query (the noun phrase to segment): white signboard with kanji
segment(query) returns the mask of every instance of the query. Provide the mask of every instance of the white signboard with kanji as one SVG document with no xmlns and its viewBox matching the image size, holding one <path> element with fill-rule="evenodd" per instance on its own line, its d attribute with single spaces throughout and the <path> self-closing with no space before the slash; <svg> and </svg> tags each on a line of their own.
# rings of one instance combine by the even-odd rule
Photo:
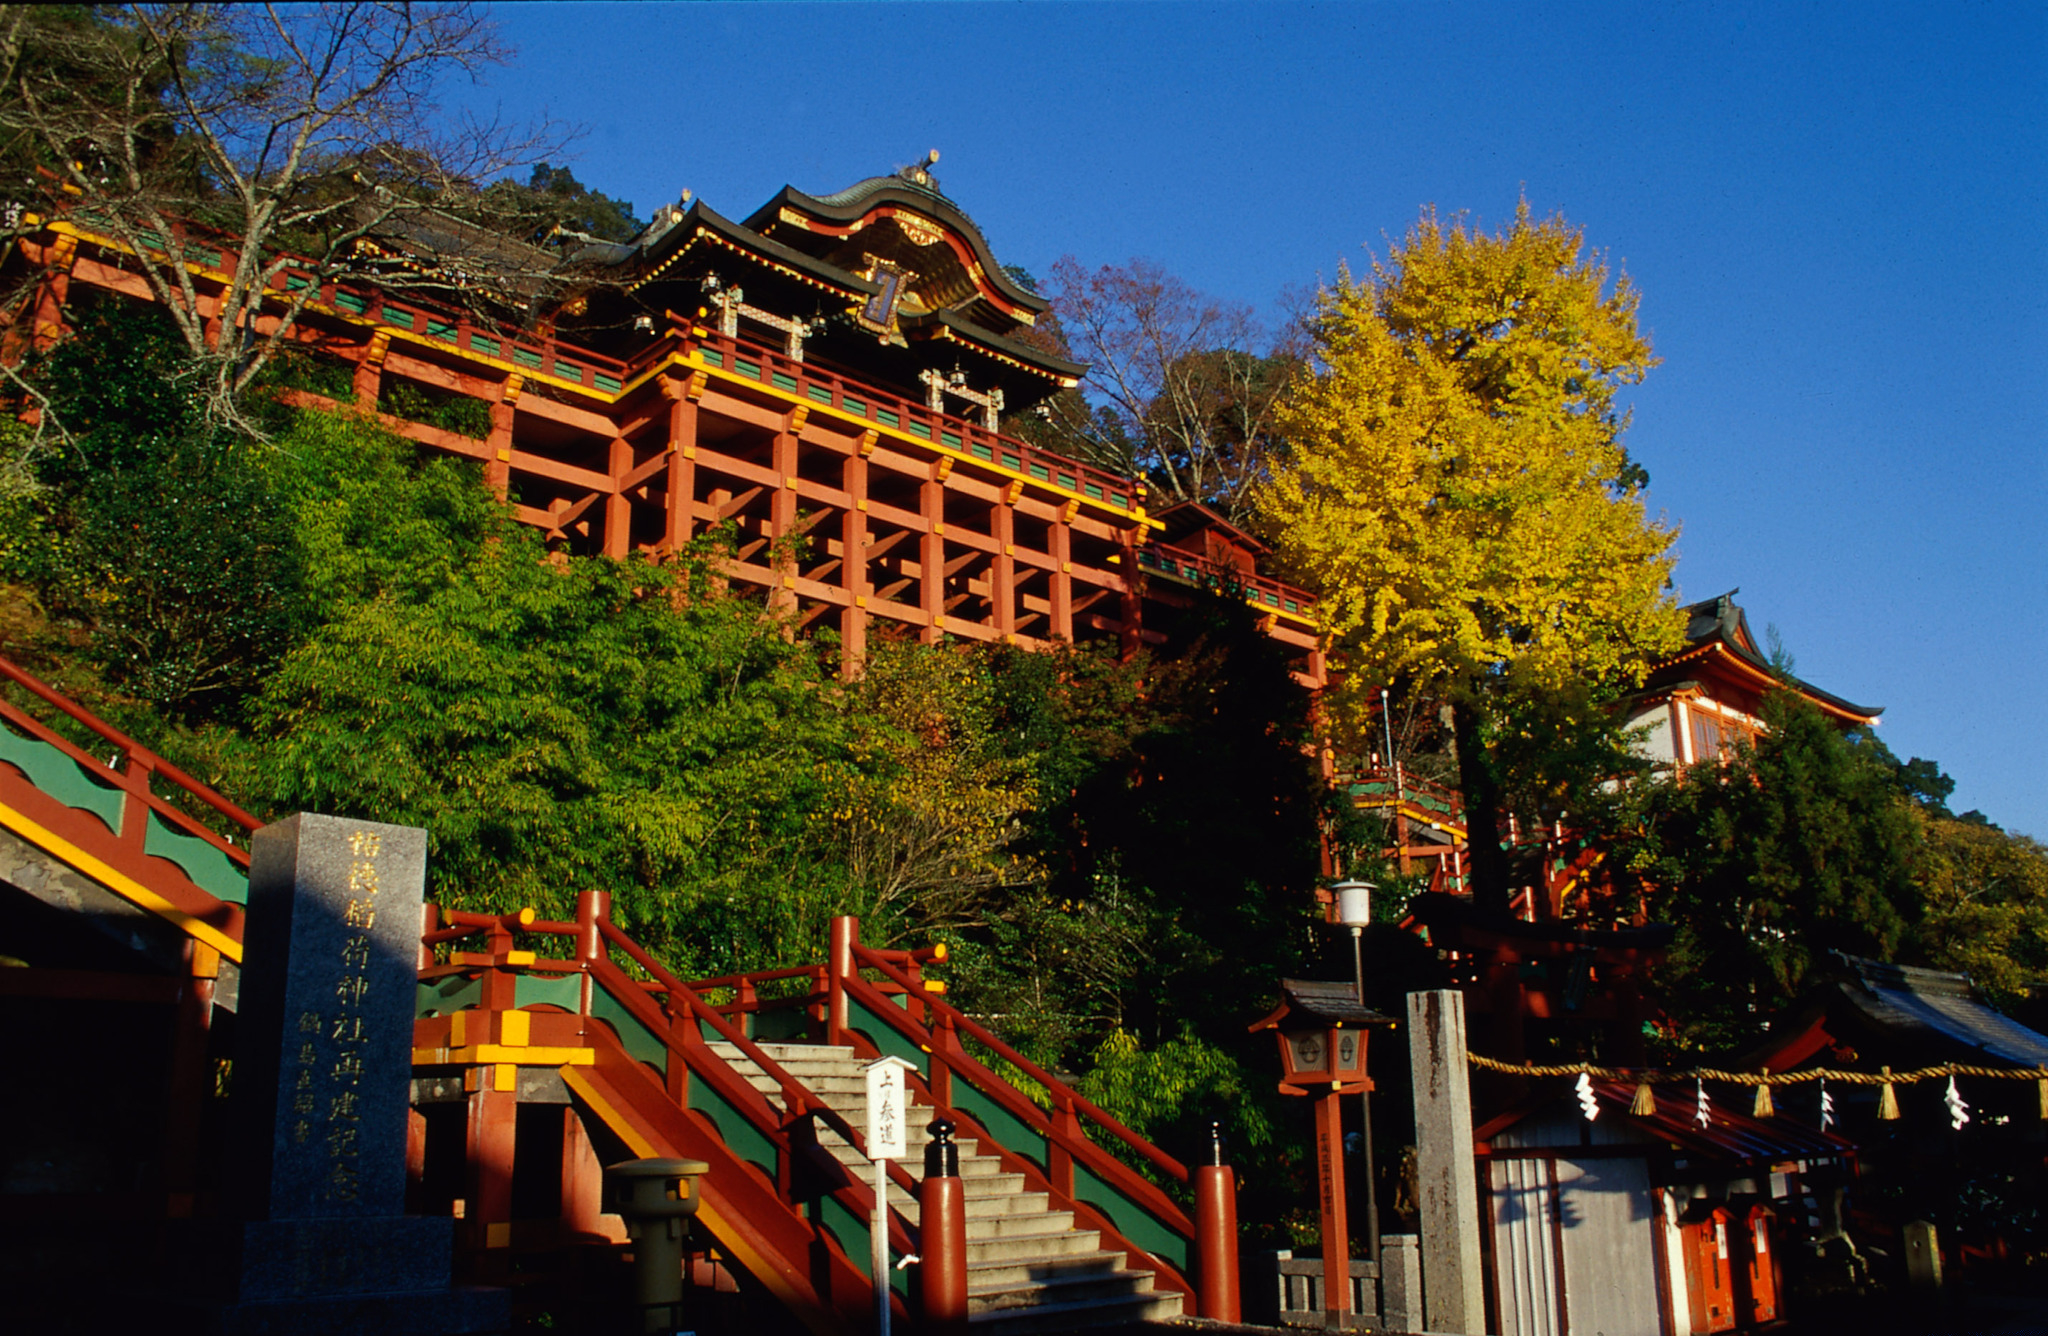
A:
<svg viewBox="0 0 2048 1336">
<path fill-rule="evenodd" d="M 868 1122 L 866 1133 L 866 1151 L 872 1161 L 904 1159 L 907 1153 L 908 1092 L 905 1085 L 905 1073 L 915 1069 L 912 1064 L 898 1057 L 886 1056 L 876 1060 L 865 1067 Z"/>
</svg>

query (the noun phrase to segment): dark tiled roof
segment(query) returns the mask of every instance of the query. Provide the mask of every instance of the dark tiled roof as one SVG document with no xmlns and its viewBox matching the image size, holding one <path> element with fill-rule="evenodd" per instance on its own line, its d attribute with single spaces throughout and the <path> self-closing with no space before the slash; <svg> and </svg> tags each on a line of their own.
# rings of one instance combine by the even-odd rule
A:
<svg viewBox="0 0 2048 1336">
<path fill-rule="evenodd" d="M 1348 1024 L 1367 1023 L 1391 1023 L 1392 1019 L 1364 1005 L 1358 1000 L 1353 980 L 1321 981 L 1282 979 L 1281 986 L 1284 1000 L 1290 1012 L 1323 1021 L 1340 1021 Z"/>
<path fill-rule="evenodd" d="M 1926 1042 L 1953 1046 L 1959 1044 L 1996 1063 L 2028 1067 L 2048 1065 L 2048 1038 L 1977 1002 L 1967 975 L 1885 964 L 1836 952 L 1849 977 L 1839 985 L 1845 997 L 1875 1025 Z"/>
<path fill-rule="evenodd" d="M 1755 639 L 1749 630 L 1743 609 L 1732 600 L 1739 589 L 1683 608 L 1688 618 L 1686 634 L 1689 643 L 1694 649 L 1718 639 L 1739 659 L 1760 672 L 1778 676 L 1777 671 L 1757 649 Z M 1801 693 L 1844 712 L 1872 720 L 1883 713 L 1883 708 L 1859 705 L 1834 695 L 1798 678 L 1786 675 L 1787 685 Z"/>
</svg>

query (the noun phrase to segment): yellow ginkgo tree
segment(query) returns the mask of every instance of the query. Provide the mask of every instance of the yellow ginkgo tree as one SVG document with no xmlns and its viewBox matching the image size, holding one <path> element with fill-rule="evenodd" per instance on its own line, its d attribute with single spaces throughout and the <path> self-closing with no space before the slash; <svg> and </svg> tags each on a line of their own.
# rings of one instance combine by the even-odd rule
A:
<svg viewBox="0 0 2048 1336">
<path fill-rule="evenodd" d="M 1637 321 L 1637 295 L 1561 216 L 1535 221 L 1525 200 L 1507 230 L 1492 235 L 1429 210 L 1363 279 L 1346 271 L 1321 295 L 1314 325 L 1317 356 L 1280 403 L 1279 430 L 1289 447 L 1259 499 L 1262 515 L 1295 573 L 1320 588 L 1324 631 L 1341 676 L 1327 701 L 1332 722 L 1360 737 L 1381 685 L 1428 693 L 1450 704 L 1472 843 L 1473 886 L 1482 904 L 1505 907 L 1508 872 L 1500 844 L 1479 834 L 1499 827 L 1502 788 L 1486 746 L 1490 727 L 1517 699 L 1591 681 L 1624 679 L 1679 642 L 1683 625 L 1669 590 L 1676 530 L 1645 512 L 1645 474 L 1624 449 L 1617 393 L 1656 363 Z"/>
</svg>

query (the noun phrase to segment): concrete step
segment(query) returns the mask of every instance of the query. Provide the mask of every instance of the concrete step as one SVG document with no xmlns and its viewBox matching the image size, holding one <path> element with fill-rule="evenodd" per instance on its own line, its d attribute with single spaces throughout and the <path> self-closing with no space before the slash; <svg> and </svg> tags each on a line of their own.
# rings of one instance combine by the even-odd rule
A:
<svg viewBox="0 0 2048 1336">
<path fill-rule="evenodd" d="M 972 1262 L 968 1265 L 968 1281 L 970 1293 L 1033 1283 L 1057 1276 L 1078 1276 L 1123 1274 L 1126 1266 L 1125 1254 L 1117 1252 L 1098 1250 L 1091 1252 L 1049 1255 L 1037 1258 L 998 1258 Z"/>
<path fill-rule="evenodd" d="M 1054 1271 L 1015 1283 L 977 1286 L 969 1282 L 969 1313 L 1121 1299 L 1153 1294 L 1152 1273 L 1139 1271 Z"/>
<path fill-rule="evenodd" d="M 970 1241 L 1035 1233 L 1073 1230 L 1074 1224 L 1071 1212 L 1048 1210 L 1030 1214 L 999 1214 L 980 1216 L 970 1213 L 965 1223 L 967 1236 Z"/>
<path fill-rule="evenodd" d="M 1140 1293 L 1126 1296 L 970 1312 L 969 1327 L 979 1336 L 1010 1336 L 1015 1333 L 1061 1332 L 1144 1321 L 1161 1321 L 1180 1316 L 1181 1308 L 1179 1293 Z"/>
<path fill-rule="evenodd" d="M 970 1273 L 977 1265 L 1010 1262 L 1039 1264 L 1050 1260 L 1100 1252 L 1100 1234 L 1092 1230 L 1061 1229 L 1037 1233 L 1019 1232 L 1005 1236 L 969 1237 L 967 1250 Z"/>
</svg>

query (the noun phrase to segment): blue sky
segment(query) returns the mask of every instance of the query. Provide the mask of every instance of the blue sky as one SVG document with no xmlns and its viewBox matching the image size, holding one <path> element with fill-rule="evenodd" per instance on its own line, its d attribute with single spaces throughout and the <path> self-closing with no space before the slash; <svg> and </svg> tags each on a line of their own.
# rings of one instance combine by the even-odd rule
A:
<svg viewBox="0 0 2048 1336">
<path fill-rule="evenodd" d="M 1755 629 L 1776 625 L 1803 676 L 1851 700 L 1888 707 L 1879 733 L 1899 754 L 1937 758 L 1957 781 L 1956 805 L 2048 838 L 2047 572 L 2042 517 L 2048 501 L 2048 6 L 2014 5 L 1004 4 L 503 5 L 495 13 L 520 56 L 465 100 L 521 118 L 543 111 L 587 128 L 573 166 L 582 179 L 647 211 L 689 189 L 719 212 L 741 218 L 786 184 L 823 194 L 940 149 L 939 182 L 984 228 L 1000 259 L 1042 273 L 1064 252 L 1092 265 L 1148 256 L 1203 290 L 1273 310 L 1278 295 L 1384 251 L 1428 203 L 1499 223 L 1524 191 L 1538 212 L 1562 211 L 1635 280 L 1662 365 L 1636 393 L 1630 448 L 1653 474 L 1652 503 L 1681 524 L 1679 593 L 1692 600 L 1738 587 Z"/>
</svg>

